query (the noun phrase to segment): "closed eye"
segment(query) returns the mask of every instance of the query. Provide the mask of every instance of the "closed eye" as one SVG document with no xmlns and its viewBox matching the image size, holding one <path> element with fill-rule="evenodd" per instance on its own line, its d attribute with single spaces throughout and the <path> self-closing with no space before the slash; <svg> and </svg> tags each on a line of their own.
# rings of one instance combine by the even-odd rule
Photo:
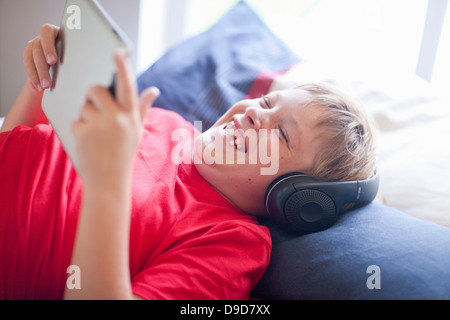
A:
<svg viewBox="0 0 450 320">
<path fill-rule="evenodd" d="M 289 139 L 287 132 L 283 129 L 283 128 L 279 127 L 279 131 L 281 134 L 281 136 L 287 145 L 290 150 Z M 270 100 L 268 97 L 263 95 L 262 97 L 261 97 L 264 103 L 264 106 L 269 109 L 272 109 L 272 105 Z"/>
<path fill-rule="evenodd" d="M 289 139 L 287 134 L 285 130 L 280 127 L 279 129 L 283 138 L 285 141 L 288 147 L 290 148 L 289 143 Z"/>
<path fill-rule="evenodd" d="M 267 107 L 269 109 L 273 108 L 272 107 L 271 103 L 267 96 L 262 95 L 264 96 L 261 97 L 264 103 L 265 107 Z"/>
</svg>

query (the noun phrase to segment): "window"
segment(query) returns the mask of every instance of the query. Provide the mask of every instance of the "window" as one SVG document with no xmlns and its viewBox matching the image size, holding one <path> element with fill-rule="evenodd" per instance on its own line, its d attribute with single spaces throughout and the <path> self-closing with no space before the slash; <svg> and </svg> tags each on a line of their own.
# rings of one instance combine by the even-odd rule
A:
<svg viewBox="0 0 450 320">
<path fill-rule="evenodd" d="M 450 24 L 450 5 L 447 5 L 445 19 L 443 25 L 440 42 L 437 53 L 432 76 L 431 83 L 435 85 L 438 89 L 444 92 L 448 92 L 448 85 L 450 82 Z"/>
</svg>

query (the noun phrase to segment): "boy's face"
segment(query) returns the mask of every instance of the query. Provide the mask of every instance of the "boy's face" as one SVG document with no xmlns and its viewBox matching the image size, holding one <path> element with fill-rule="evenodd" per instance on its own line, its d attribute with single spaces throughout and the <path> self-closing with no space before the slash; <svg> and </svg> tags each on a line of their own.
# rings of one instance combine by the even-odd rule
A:
<svg viewBox="0 0 450 320">
<path fill-rule="evenodd" d="M 308 105 L 309 92 L 299 89 L 272 92 L 261 98 L 241 101 L 232 106 L 211 128 L 196 138 L 193 158 L 198 172 L 214 187 L 231 202 L 248 214 L 255 215 L 265 215 L 264 200 L 265 191 L 269 185 L 276 177 L 290 172 L 301 171 L 311 168 L 317 151 L 319 130 L 315 126 L 319 117 L 323 111 L 320 106 Z"/>
</svg>

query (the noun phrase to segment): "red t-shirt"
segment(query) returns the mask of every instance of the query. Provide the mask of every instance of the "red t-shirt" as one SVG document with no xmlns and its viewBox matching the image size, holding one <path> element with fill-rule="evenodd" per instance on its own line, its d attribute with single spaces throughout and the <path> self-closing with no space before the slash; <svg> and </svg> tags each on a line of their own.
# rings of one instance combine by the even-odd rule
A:
<svg viewBox="0 0 450 320">
<path fill-rule="evenodd" d="M 248 299 L 250 292 L 259 280 L 268 265 L 271 247 L 269 231 L 231 204 L 200 176 L 193 164 L 174 164 L 171 157 L 173 148 L 181 143 L 172 140 L 171 133 L 180 128 L 190 133 L 190 140 L 183 141 L 190 144 L 197 133 L 192 125 L 173 112 L 153 108 L 147 117 L 141 146 L 134 164 L 130 237 L 130 269 L 133 293 L 147 299 Z M 82 183 L 51 127 L 43 124 L 33 128 L 19 127 L 0 136 L 0 299 L 62 299 L 67 279 L 67 268 L 70 264 L 81 200 Z M 81 269 L 81 287 L 83 281 Z"/>
</svg>

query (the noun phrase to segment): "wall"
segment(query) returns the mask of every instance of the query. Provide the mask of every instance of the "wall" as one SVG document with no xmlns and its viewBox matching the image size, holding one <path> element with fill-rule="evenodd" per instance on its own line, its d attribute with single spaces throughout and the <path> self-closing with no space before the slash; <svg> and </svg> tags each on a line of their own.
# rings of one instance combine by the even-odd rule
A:
<svg viewBox="0 0 450 320">
<path fill-rule="evenodd" d="M 37 1 L 23 0 L 0 0 L 0 112 L 0 116 L 6 115 L 24 85 L 26 78 L 26 74 L 23 65 L 23 51 L 27 42 L 37 35 L 42 24 L 49 23 L 59 26 L 65 3 L 63 0 L 41 0 Z M 137 44 L 140 0 L 99 0 L 99 2 L 124 31 L 135 45 Z M 136 54 L 135 51 L 131 58 L 134 65 L 136 65 Z"/>
</svg>

